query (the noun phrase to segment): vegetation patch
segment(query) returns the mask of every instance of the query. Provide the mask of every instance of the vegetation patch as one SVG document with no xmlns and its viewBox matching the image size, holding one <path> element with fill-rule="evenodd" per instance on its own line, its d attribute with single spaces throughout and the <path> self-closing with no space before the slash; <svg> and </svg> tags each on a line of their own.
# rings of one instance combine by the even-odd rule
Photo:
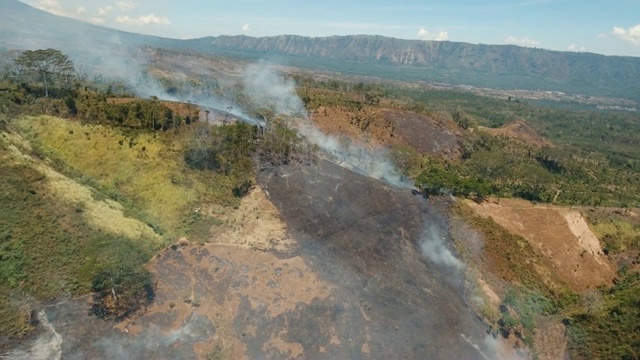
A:
<svg viewBox="0 0 640 360">
<path fill-rule="evenodd" d="M 564 320 L 566 324 L 571 341 L 569 352 L 574 359 L 636 359 L 640 357 L 640 299 L 638 295 L 640 291 L 640 273 L 634 272 L 623 275 L 622 279 L 611 289 L 605 289 L 591 297 L 583 307 L 577 309 Z"/>
<path fill-rule="evenodd" d="M 640 220 L 637 216 L 631 216 L 632 209 L 619 209 L 614 212 L 608 212 L 595 210 L 588 213 L 590 226 L 596 235 L 602 241 L 605 252 L 613 256 L 635 250 L 640 250 Z"/>
<path fill-rule="evenodd" d="M 168 236 L 179 236 L 179 222 L 201 204 L 213 203 L 220 204 L 235 204 L 233 193 L 234 184 L 227 174 L 190 168 L 181 153 L 192 144 L 197 130 L 188 128 L 180 132 L 165 132 L 153 133 L 129 130 L 101 125 L 83 124 L 54 117 L 24 117 L 17 123 L 20 128 L 33 143 L 43 156 L 54 159 L 58 168 L 86 183 L 95 185 L 110 198 L 126 205 L 124 212 L 135 216 L 138 208 L 147 214 L 152 225 L 156 218 L 160 227 L 169 231 Z"/>
<path fill-rule="evenodd" d="M 132 313 L 152 303 L 155 296 L 151 276 L 148 271 L 135 267 L 124 266 L 112 267 L 100 271 L 93 279 L 91 289 L 94 294 L 93 301 L 90 313 L 104 319 L 112 319 L 118 321 L 123 319 Z"/>
<path fill-rule="evenodd" d="M 3 161 L 0 165 L 0 205 L 0 280 L 2 317 L 0 323 L 0 347 L 6 346 L 12 341 L 20 339 L 34 329 L 35 314 L 38 304 L 43 301 L 50 301 L 64 295 L 75 295 L 86 294 L 91 288 L 93 280 L 100 271 L 125 265 L 139 270 L 158 248 L 158 243 L 145 238 L 136 240 L 103 232 L 90 226 L 86 221 L 82 209 L 53 195 L 50 190 L 46 175 L 28 164 Z M 6 148 L 1 148 L 0 158 L 6 159 L 10 157 Z"/>
<path fill-rule="evenodd" d="M 550 298 L 564 301 L 565 298 L 573 296 L 566 285 L 552 270 L 548 268 L 527 240 L 520 236 L 514 235 L 498 224 L 491 218 L 483 218 L 477 215 L 467 206 L 459 203 L 455 208 L 456 213 L 464 219 L 483 236 L 483 250 L 478 260 L 482 265 L 487 267 L 492 273 L 515 286 L 520 286 Z"/>
</svg>

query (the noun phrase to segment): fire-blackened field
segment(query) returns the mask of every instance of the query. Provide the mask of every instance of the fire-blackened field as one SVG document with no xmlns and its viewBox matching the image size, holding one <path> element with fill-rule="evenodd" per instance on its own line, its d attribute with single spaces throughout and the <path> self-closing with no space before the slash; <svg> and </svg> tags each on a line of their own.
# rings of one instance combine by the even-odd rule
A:
<svg viewBox="0 0 640 360">
<path fill-rule="evenodd" d="M 40 318 L 46 329 L 30 350 L 64 358 L 164 359 L 168 358 L 257 359 L 352 359 L 479 359 L 496 357 L 485 327 L 464 302 L 463 276 L 455 266 L 435 265 L 423 255 L 425 241 L 448 242 L 447 203 L 426 200 L 405 189 L 397 189 L 321 160 L 318 165 L 287 166 L 263 171 L 259 175 L 261 187 L 250 194 L 238 211 L 245 211 L 243 225 L 236 230 L 224 231 L 214 227 L 209 245 L 193 245 L 185 242 L 167 249 L 152 260 L 148 267 L 156 280 L 156 300 L 145 313 L 117 324 L 107 322 L 89 316 L 87 300 L 69 300 L 48 308 Z"/>
<path fill-rule="evenodd" d="M 482 344 L 487 332 L 463 301 L 462 277 L 455 269 L 434 265 L 425 260 L 420 250 L 422 241 L 447 241 L 446 203 L 431 203 L 407 190 L 392 188 L 380 182 L 354 173 L 327 162 L 320 162 L 317 166 L 292 169 L 282 168 L 261 173 L 261 182 L 287 224 L 292 235 L 298 242 L 298 254 L 307 260 L 309 266 L 323 278 L 336 286 L 333 298 L 299 310 L 298 322 L 289 324 L 301 337 L 310 358 L 322 355 L 312 350 L 330 344 L 322 344 L 324 326 L 335 326 L 340 346 L 331 347 L 331 357 L 349 358 L 365 356 L 360 350 L 366 345 L 367 357 L 384 359 L 397 358 L 426 358 L 430 359 L 481 358 L 482 354 L 468 342 Z M 423 239 L 427 228 L 437 228 L 444 239 Z"/>
</svg>

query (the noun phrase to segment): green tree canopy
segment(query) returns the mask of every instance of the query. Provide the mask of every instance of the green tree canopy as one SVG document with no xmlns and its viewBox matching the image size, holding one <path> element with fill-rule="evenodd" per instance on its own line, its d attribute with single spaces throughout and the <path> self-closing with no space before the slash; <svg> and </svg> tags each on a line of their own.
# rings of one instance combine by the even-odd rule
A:
<svg viewBox="0 0 640 360">
<path fill-rule="evenodd" d="M 60 79 L 68 83 L 74 71 L 74 65 L 67 55 L 56 49 L 48 48 L 50 49 L 29 50 L 22 52 L 14 61 L 18 67 L 18 71 L 32 81 L 41 81 L 45 89 L 45 96 L 49 97 L 49 87 L 55 80 Z"/>
</svg>

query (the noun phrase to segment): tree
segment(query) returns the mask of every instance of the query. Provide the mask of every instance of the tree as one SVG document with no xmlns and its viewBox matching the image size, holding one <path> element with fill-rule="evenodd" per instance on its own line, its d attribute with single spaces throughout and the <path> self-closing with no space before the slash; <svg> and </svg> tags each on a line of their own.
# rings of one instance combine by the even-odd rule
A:
<svg viewBox="0 0 640 360">
<path fill-rule="evenodd" d="M 18 68 L 19 72 L 35 80 L 43 83 L 45 90 L 45 96 L 49 98 L 49 86 L 57 79 L 61 79 L 65 81 L 69 84 L 72 75 L 74 71 L 74 65 L 67 55 L 56 49 L 49 48 L 49 49 L 42 49 L 33 51 L 29 50 L 22 52 L 14 61 Z"/>
<path fill-rule="evenodd" d="M 117 321 L 121 320 L 127 316 L 148 305 L 152 302 L 155 296 L 152 279 L 150 274 L 146 269 L 137 267 L 127 266 L 114 266 L 101 271 L 93 278 L 91 290 L 94 292 L 92 306 L 90 313 L 104 319 L 113 319 Z"/>
</svg>

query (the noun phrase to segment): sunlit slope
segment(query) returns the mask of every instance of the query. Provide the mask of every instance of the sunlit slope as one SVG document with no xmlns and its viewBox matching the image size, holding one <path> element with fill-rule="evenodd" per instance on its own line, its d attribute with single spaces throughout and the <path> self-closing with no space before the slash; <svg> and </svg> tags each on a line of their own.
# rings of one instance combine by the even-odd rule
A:
<svg viewBox="0 0 640 360">
<path fill-rule="evenodd" d="M 94 183 L 114 198 L 120 198 L 145 214 L 148 222 L 160 231 L 174 236 L 185 235 L 184 231 L 194 217 L 198 217 L 197 209 L 208 204 L 234 204 L 238 201 L 231 195 L 229 178 L 213 172 L 203 172 L 189 168 L 184 161 L 184 148 L 189 140 L 190 129 L 182 129 L 178 132 L 153 133 L 129 130 L 101 125 L 83 124 L 58 118 L 44 117 L 26 117 L 17 122 L 20 128 L 42 154 L 55 160 L 57 164 L 72 173 L 76 174 L 89 183 Z"/>
<path fill-rule="evenodd" d="M 49 301 L 67 295 L 88 294 L 93 278 L 102 270 L 124 266 L 135 268 L 145 263 L 153 253 L 164 246 L 166 239 L 137 217 L 128 213 L 122 204 L 106 198 L 93 188 L 79 183 L 53 169 L 48 162 L 36 156 L 31 146 L 19 135 L 5 128 L 0 131 L 0 283 L 0 348 L 34 330 L 34 313 L 39 301 Z"/>
</svg>

